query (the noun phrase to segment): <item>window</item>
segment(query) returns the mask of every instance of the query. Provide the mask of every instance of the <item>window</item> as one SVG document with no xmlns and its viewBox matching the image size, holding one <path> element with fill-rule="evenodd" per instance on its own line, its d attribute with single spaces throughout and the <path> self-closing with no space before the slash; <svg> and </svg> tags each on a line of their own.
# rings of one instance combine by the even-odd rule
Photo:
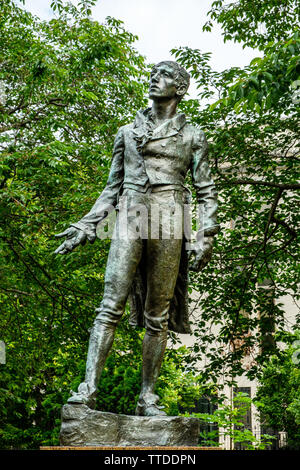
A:
<svg viewBox="0 0 300 470">
<path fill-rule="evenodd" d="M 242 429 L 247 429 L 251 431 L 252 431 L 252 418 L 251 405 L 247 410 L 245 414 L 240 420 L 243 424 L 243 425 L 239 427 L 235 425 L 235 429 L 244 430 Z M 234 396 L 237 396 L 238 393 L 243 393 L 247 395 L 251 398 L 251 387 L 239 387 L 234 390 Z M 235 443 L 234 445 L 234 449 L 237 450 L 243 450 L 243 445 L 239 443 Z M 237 409 L 239 406 L 239 404 L 236 404 Z"/>
</svg>

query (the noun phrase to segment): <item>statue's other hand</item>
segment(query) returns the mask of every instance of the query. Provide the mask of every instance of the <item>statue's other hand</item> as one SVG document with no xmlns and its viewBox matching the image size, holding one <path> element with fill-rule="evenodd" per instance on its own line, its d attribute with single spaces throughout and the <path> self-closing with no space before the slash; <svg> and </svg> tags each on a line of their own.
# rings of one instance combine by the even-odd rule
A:
<svg viewBox="0 0 300 470">
<path fill-rule="evenodd" d="M 84 244 L 86 241 L 86 234 L 81 230 L 74 227 L 70 227 L 63 232 L 55 235 L 56 238 L 59 238 L 66 237 L 66 240 L 56 249 L 54 253 L 57 254 L 65 254 L 72 251 L 75 248 L 80 244 Z"/>
<path fill-rule="evenodd" d="M 192 271 L 198 272 L 202 270 L 209 262 L 212 256 L 213 244 L 213 237 L 204 237 L 204 241 L 202 247 L 195 250 L 191 250 L 189 253 L 189 258 L 190 262 L 189 269 Z"/>
</svg>

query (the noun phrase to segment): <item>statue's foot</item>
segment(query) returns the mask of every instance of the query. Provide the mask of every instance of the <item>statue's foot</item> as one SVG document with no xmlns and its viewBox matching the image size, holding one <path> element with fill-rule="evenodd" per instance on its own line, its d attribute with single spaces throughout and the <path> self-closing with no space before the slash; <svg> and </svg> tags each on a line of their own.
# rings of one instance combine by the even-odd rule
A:
<svg viewBox="0 0 300 470">
<path fill-rule="evenodd" d="M 149 394 L 142 395 L 140 396 L 136 407 L 135 414 L 137 416 L 166 416 L 166 413 L 162 410 L 163 406 L 158 406 L 157 403 L 159 401 L 159 397 L 158 396 L 154 394 L 148 393 Z"/>
<path fill-rule="evenodd" d="M 96 405 L 96 391 L 92 392 L 91 391 L 89 385 L 85 382 L 84 382 L 80 384 L 78 388 L 78 392 L 75 392 L 71 391 L 72 395 L 67 401 L 68 404 L 84 404 L 89 407 L 89 408 L 94 409 Z"/>
</svg>

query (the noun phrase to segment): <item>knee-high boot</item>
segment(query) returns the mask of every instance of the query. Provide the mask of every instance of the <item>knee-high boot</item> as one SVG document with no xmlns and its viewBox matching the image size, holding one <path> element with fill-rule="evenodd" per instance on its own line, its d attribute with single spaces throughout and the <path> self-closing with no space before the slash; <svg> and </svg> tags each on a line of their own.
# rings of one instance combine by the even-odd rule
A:
<svg viewBox="0 0 300 470">
<path fill-rule="evenodd" d="M 80 384 L 78 388 L 78 392 L 72 392 L 72 396 L 68 399 L 68 403 L 85 404 L 91 408 L 95 408 L 97 389 L 98 385 L 103 368 L 109 352 L 113 343 L 115 327 L 106 326 L 98 320 L 95 320 L 90 336 L 86 367 L 85 381 Z"/>
<path fill-rule="evenodd" d="M 146 331 L 143 342 L 143 358 L 142 381 L 142 386 L 140 395 L 136 409 L 136 415 L 144 416 L 167 415 L 157 404 L 160 398 L 154 393 L 156 383 L 160 370 L 167 342 L 167 332 L 163 331 L 156 335 L 150 335 Z"/>
</svg>

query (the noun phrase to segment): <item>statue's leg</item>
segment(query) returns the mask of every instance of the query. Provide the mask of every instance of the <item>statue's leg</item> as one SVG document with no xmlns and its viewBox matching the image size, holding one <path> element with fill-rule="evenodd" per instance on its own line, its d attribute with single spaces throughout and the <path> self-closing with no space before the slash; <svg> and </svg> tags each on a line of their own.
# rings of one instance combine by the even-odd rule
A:
<svg viewBox="0 0 300 470">
<path fill-rule="evenodd" d="M 170 302 L 173 296 L 178 274 L 182 240 L 148 240 L 147 287 L 147 294 L 145 308 L 145 317 L 146 331 L 143 342 L 143 356 L 142 387 L 136 410 L 137 415 L 151 416 L 158 415 L 166 415 L 157 404 L 160 398 L 154 393 L 156 383 L 160 370 L 167 342 L 168 317 L 169 313 Z"/>
<path fill-rule="evenodd" d="M 107 326 L 103 324 L 96 318 L 91 331 L 87 358 L 85 380 L 78 386 L 78 392 L 72 394 L 72 396 L 68 399 L 68 403 L 79 404 L 85 404 L 91 408 L 94 408 L 96 403 L 96 398 L 98 383 L 108 354 L 113 343 L 115 327 L 111 326 Z"/>
<path fill-rule="evenodd" d="M 143 342 L 143 357 L 142 380 L 142 388 L 136 408 L 136 415 L 143 416 L 167 415 L 158 405 L 159 397 L 154 392 L 155 386 L 160 370 L 167 341 L 167 332 L 162 332 L 156 335 L 152 335 L 147 331 L 146 331 Z"/>
<path fill-rule="evenodd" d="M 156 209 L 151 215 L 151 235 L 147 241 L 147 293 L 144 313 L 146 330 L 143 342 L 143 362 L 141 391 L 136 409 L 136 414 L 150 416 L 166 414 L 158 405 L 159 398 L 155 393 L 155 386 L 160 370 L 166 346 L 170 303 L 173 297 L 179 269 L 181 252 L 183 227 L 175 208 L 182 207 L 182 192 L 170 191 L 156 192 L 150 193 L 150 203 L 159 208 L 161 215 L 159 219 L 158 226 L 154 224 L 157 230 L 153 232 L 153 213 L 157 216 Z"/>
<path fill-rule="evenodd" d="M 79 385 L 78 392 L 75 393 L 68 399 L 68 403 L 85 404 L 92 408 L 95 406 L 98 383 L 107 357 L 111 348 L 113 341 L 115 329 L 124 311 L 127 298 L 142 252 L 142 240 L 120 239 L 112 240 L 106 268 L 104 293 L 100 308 L 95 310 L 99 313 L 94 322 L 90 337 L 86 366 L 86 370 L 85 381 Z"/>
</svg>

